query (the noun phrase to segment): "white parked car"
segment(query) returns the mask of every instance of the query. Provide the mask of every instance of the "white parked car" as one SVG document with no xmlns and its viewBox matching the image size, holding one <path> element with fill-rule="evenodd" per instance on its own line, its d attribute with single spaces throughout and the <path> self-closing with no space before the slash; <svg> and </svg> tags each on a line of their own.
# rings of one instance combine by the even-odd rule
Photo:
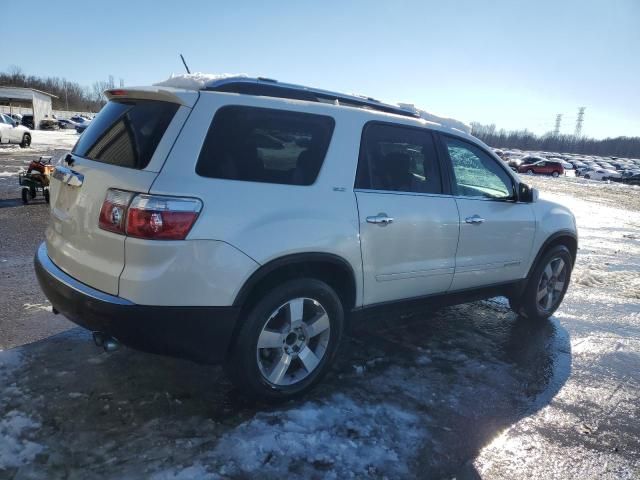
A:
<svg viewBox="0 0 640 480">
<path fill-rule="evenodd" d="M 184 357 L 207 363 L 223 363 L 232 380 L 248 394 L 268 400 L 288 398 L 312 388 L 332 366 L 348 319 L 383 309 L 459 303 L 506 294 L 514 310 L 533 321 L 543 321 L 555 312 L 567 289 L 577 250 L 576 219 L 566 207 L 542 200 L 481 141 L 454 128 L 422 120 L 406 110 L 369 99 L 259 79 L 232 78 L 210 82 L 197 91 L 158 87 L 106 91 L 109 101 L 80 138 L 63 166 L 57 166 L 51 181 L 51 223 L 34 260 L 38 279 L 54 310 L 95 333 L 94 340 L 109 350 L 121 343 L 147 351 Z"/>
<path fill-rule="evenodd" d="M 614 170 L 604 169 L 597 168 L 599 169 L 593 169 L 587 170 L 583 172 L 583 176 L 585 179 L 602 180 L 606 180 L 609 178 L 620 178 L 623 176 L 618 172 Z"/>
<path fill-rule="evenodd" d="M 27 127 L 20 125 L 8 115 L 4 114 L 0 114 L 0 144 L 19 144 L 23 149 L 31 145 L 31 135 L 30 131 Z"/>
</svg>

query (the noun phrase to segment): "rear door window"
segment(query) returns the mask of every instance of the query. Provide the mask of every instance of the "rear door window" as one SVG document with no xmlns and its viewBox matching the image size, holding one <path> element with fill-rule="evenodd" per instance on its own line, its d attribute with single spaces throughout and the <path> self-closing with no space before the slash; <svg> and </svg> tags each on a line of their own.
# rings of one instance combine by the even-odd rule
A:
<svg viewBox="0 0 640 480">
<path fill-rule="evenodd" d="M 438 194 L 442 193 L 442 185 L 438 160 L 433 137 L 429 130 L 374 123 L 366 126 L 362 138 L 356 183 L 356 188 L 387 191 L 394 191 Z"/>
<path fill-rule="evenodd" d="M 226 106 L 217 111 L 205 139 L 196 167 L 197 174 L 206 177 L 245 181 L 298 185 L 310 185 L 315 182 L 325 157 L 334 130 L 334 119 L 328 116 L 288 111 L 240 106 Z"/>
<path fill-rule="evenodd" d="M 100 162 L 136 169 L 144 169 L 149 163 L 157 146 L 174 116 L 179 106 L 173 103 L 149 100 L 124 100 L 120 101 L 110 101 L 99 113 L 84 132 L 71 153 L 79 156 Z"/>
</svg>

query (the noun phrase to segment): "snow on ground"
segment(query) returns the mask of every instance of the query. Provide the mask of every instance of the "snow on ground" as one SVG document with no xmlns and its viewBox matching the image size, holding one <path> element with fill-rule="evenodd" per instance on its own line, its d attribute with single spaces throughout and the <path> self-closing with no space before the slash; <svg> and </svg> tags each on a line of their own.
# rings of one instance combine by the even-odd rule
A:
<svg viewBox="0 0 640 480">
<path fill-rule="evenodd" d="M 387 402 L 356 402 L 344 394 L 337 394 L 321 402 L 309 402 L 282 412 L 259 413 L 252 419 L 240 425 L 221 438 L 212 454 L 223 462 L 220 474 L 238 476 L 245 474 L 276 476 L 280 472 L 291 471 L 295 465 L 300 476 L 309 477 L 316 473 L 316 467 L 324 467 L 327 471 L 325 478 L 345 478 L 379 474 L 383 472 L 394 477 L 409 475 L 408 464 L 413 452 L 407 451 L 406 446 L 420 443 L 425 435 L 418 415 Z"/>
<path fill-rule="evenodd" d="M 48 131 L 40 130 L 32 131 L 32 137 L 31 150 L 40 151 L 44 151 L 58 149 L 66 149 L 71 150 L 74 146 L 80 136 L 75 130 L 66 129 Z"/>
<path fill-rule="evenodd" d="M 572 374 L 567 383 L 549 406 L 506 430 L 482 451 L 474 464 L 483 478 L 516 478 L 524 469 L 533 479 L 549 476 L 548 464 L 553 464 L 553 475 L 557 478 L 574 478 L 631 479 L 640 474 L 640 458 L 633 464 L 620 454 L 638 433 L 633 430 L 638 421 L 638 391 L 640 387 L 640 261 L 640 212 L 594 204 L 568 195 L 543 195 L 569 207 L 575 215 L 579 231 L 579 254 L 569 293 L 555 316 L 562 324 L 573 325 L 571 342 Z M 586 438 L 581 442 L 573 438 L 561 448 L 554 448 L 551 432 L 559 430 L 563 424 L 573 425 L 575 438 Z M 615 417 L 614 411 L 625 412 L 623 420 Z M 628 188 L 629 195 L 635 189 Z"/>
<path fill-rule="evenodd" d="M 40 423 L 34 420 L 27 414 L 19 410 L 9 407 L 25 394 L 17 385 L 15 375 L 16 369 L 20 367 L 22 361 L 20 351 L 12 350 L 4 352 L 0 349 L 0 385 L 1 389 L 0 400 L 0 412 L 6 412 L 0 419 L 0 477 L 3 470 L 14 467 L 18 467 L 33 462 L 36 456 L 44 450 L 43 446 L 30 440 L 33 433 L 40 427 Z"/>
</svg>

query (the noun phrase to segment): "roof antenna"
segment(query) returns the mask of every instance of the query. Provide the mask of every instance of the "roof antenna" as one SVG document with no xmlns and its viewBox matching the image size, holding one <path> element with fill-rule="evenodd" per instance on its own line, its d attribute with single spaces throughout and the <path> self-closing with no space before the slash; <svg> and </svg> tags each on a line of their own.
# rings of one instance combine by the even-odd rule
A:
<svg viewBox="0 0 640 480">
<path fill-rule="evenodd" d="M 186 62 L 182 54 L 180 54 L 180 57 L 185 68 L 188 74 L 191 74 L 189 67 L 188 67 Z"/>
</svg>

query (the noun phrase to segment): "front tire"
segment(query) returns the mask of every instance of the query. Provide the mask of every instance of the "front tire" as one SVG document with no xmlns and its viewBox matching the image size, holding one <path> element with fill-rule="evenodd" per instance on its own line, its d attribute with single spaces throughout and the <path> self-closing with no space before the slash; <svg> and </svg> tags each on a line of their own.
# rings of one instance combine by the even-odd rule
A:
<svg viewBox="0 0 640 480">
<path fill-rule="evenodd" d="M 270 402 L 286 400 L 307 392 L 326 375 L 337 353 L 344 327 L 344 311 L 339 297 L 329 285 L 317 279 L 305 278 L 289 281 L 269 291 L 249 310 L 224 368 L 232 382 L 248 396 Z"/>
<path fill-rule="evenodd" d="M 559 173 L 558 171 L 554 171 L 552 174 L 553 177 L 555 178 L 559 177 Z"/>
<path fill-rule="evenodd" d="M 30 134 L 26 133 L 23 136 L 22 142 L 20 143 L 20 147 L 22 148 L 26 148 L 30 146 L 31 142 L 31 138 Z"/>
<path fill-rule="evenodd" d="M 30 193 L 29 188 L 23 188 L 21 192 L 21 196 L 23 204 L 28 204 L 30 199 Z"/>
<path fill-rule="evenodd" d="M 533 175 L 534 173 L 535 172 L 531 169 L 529 169 L 525 172 L 529 175 Z"/>
<path fill-rule="evenodd" d="M 545 252 L 536 265 L 531 274 L 521 298 L 509 298 L 511 308 L 517 313 L 533 321 L 543 321 L 547 319 L 554 313 L 561 303 L 569 285 L 573 263 L 573 258 L 565 245 L 558 245 Z"/>
</svg>

